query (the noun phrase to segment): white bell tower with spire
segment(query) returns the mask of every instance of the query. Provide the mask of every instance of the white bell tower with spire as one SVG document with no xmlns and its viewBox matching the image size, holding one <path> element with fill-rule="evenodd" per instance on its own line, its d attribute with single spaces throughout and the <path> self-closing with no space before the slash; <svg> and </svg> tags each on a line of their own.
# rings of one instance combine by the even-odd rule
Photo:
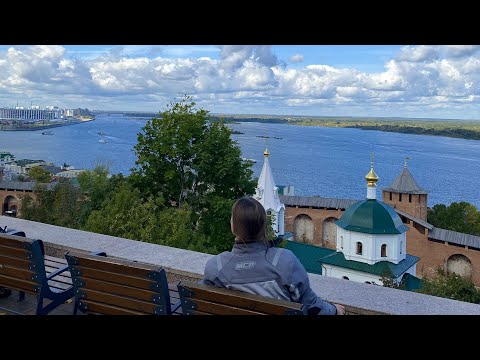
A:
<svg viewBox="0 0 480 360">
<path fill-rule="evenodd" d="M 274 220 L 272 223 L 272 227 L 276 235 L 284 235 L 284 222 L 285 206 L 281 201 L 278 194 L 278 188 L 275 184 L 272 172 L 269 163 L 269 152 L 267 147 L 264 152 L 264 163 L 258 182 L 254 198 L 261 203 L 267 212 L 267 216 L 274 215 Z"/>
</svg>

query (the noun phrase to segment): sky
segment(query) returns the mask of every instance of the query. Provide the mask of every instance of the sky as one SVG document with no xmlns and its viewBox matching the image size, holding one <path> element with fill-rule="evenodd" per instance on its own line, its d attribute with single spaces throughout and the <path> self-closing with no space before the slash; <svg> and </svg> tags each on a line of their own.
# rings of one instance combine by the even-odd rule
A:
<svg viewBox="0 0 480 360">
<path fill-rule="evenodd" d="M 480 46 L 470 45 L 223 45 L 157 45 L 36 45 L 6 46 L 0 45 L 0 107 L 40 105 L 52 105 L 64 108 L 88 108 L 92 110 L 113 110 L 158 112 L 164 110 L 168 104 L 190 94 L 199 107 L 216 114 L 258 114 L 316 116 L 355 116 L 466 119 L 480 120 Z"/>
</svg>

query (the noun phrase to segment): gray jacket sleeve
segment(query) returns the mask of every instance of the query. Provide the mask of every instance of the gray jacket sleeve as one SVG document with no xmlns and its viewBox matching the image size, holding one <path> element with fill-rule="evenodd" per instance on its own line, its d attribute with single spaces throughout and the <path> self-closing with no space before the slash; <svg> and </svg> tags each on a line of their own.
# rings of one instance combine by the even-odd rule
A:
<svg viewBox="0 0 480 360">
<path fill-rule="evenodd" d="M 208 260 L 205 269 L 204 273 L 204 277 L 198 282 L 201 284 L 210 285 L 214 285 L 218 287 L 225 287 L 223 283 L 219 280 L 218 276 L 219 270 L 217 264 L 217 257 L 220 255 L 216 255 Z"/>
<path fill-rule="evenodd" d="M 318 309 L 318 315 L 336 315 L 336 307 L 331 303 L 321 299 L 316 294 L 310 287 L 308 275 L 305 269 L 297 257 L 292 254 L 291 261 L 293 262 L 292 267 L 292 271 L 290 277 L 291 290 L 291 295 L 292 299 L 309 307 L 309 309 L 314 310 Z"/>
</svg>

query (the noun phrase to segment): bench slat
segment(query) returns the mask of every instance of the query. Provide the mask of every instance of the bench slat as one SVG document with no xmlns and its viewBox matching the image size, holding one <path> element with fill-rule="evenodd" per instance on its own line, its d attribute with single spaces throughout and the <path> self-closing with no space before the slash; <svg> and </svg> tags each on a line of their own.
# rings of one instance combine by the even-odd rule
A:
<svg viewBox="0 0 480 360">
<path fill-rule="evenodd" d="M 30 252 L 25 249 L 16 247 L 6 246 L 0 245 L 0 254 L 12 257 L 24 259 L 28 259 L 27 258 Z"/>
<path fill-rule="evenodd" d="M 88 308 L 87 311 L 90 312 L 94 312 L 109 315 L 148 315 L 138 311 L 135 311 L 115 306 L 99 303 L 92 300 L 87 300 L 83 299 L 82 302 L 86 304 Z"/>
<path fill-rule="evenodd" d="M 289 310 L 302 310 L 304 305 L 284 300 L 280 300 L 228 289 L 196 283 L 189 281 L 183 281 L 178 284 L 180 295 L 183 301 L 188 300 L 197 304 L 197 311 L 210 312 L 217 314 L 229 314 L 240 313 L 239 309 L 245 310 L 251 312 L 266 314 L 281 315 L 285 314 Z M 183 293 L 182 287 L 189 291 Z M 228 313 L 228 307 L 234 308 Z"/>
<path fill-rule="evenodd" d="M 102 256 L 88 255 L 79 258 L 79 266 L 83 268 L 92 268 L 98 270 L 115 273 L 120 273 L 132 276 L 132 277 L 147 278 L 147 275 L 152 271 L 158 271 L 160 267 L 157 267 L 142 263 L 123 260 L 110 258 Z"/>
<path fill-rule="evenodd" d="M 34 289 L 38 286 L 35 282 L 26 280 L 20 280 L 20 279 L 0 274 L 0 286 L 6 287 L 6 288 L 18 290 L 36 294 L 35 290 Z"/>
<path fill-rule="evenodd" d="M 88 278 L 85 277 L 81 279 L 84 283 L 83 287 L 87 288 L 101 292 L 107 292 L 111 294 L 122 296 L 135 298 L 139 300 L 150 301 L 154 295 L 158 295 L 158 293 L 144 289 L 141 289 L 104 281 L 101 280 Z"/>
<path fill-rule="evenodd" d="M 12 235 L 4 234 L 0 234 L 0 245 L 17 248 L 21 248 L 23 249 L 25 245 L 34 242 L 32 241 L 34 240 L 23 237 Z"/>
<path fill-rule="evenodd" d="M 81 289 L 85 296 L 82 301 L 86 300 L 90 300 L 107 305 L 118 306 L 116 307 L 128 309 L 135 311 L 139 311 L 144 312 L 149 314 L 153 314 L 158 305 L 152 302 L 147 302 L 138 300 L 134 298 L 129 298 L 102 292 L 97 291 L 89 289 Z"/>
<path fill-rule="evenodd" d="M 32 281 L 32 277 L 36 274 L 34 272 L 27 270 L 14 267 L 5 265 L 0 266 L 0 275 L 4 275 L 19 279 Z"/>
<path fill-rule="evenodd" d="M 58 263 L 63 265 L 67 265 L 67 261 L 63 258 L 59 258 L 46 255 L 43 257 L 45 258 L 45 262 L 49 261 L 54 263 Z"/>
<path fill-rule="evenodd" d="M 30 260 L 26 259 L 22 259 L 5 256 L 4 256 L 0 254 L 0 265 L 4 265 L 2 266 L 8 265 L 21 269 L 29 270 L 30 262 Z"/>
<path fill-rule="evenodd" d="M 266 315 L 263 313 L 249 310 L 225 305 L 196 299 L 192 299 L 197 306 L 195 311 L 199 311 L 205 313 L 220 315 Z"/>
<path fill-rule="evenodd" d="M 121 273 L 117 273 L 97 270 L 92 268 L 85 268 L 80 266 L 76 266 L 81 272 L 80 278 L 87 278 L 101 280 L 105 281 L 133 287 L 147 289 L 153 283 L 150 279 L 134 277 L 127 275 Z"/>
</svg>

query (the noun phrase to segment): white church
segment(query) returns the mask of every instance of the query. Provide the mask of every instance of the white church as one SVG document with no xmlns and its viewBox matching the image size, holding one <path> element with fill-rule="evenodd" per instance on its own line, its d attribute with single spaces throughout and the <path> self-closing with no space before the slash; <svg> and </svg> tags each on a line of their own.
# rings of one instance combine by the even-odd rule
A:
<svg viewBox="0 0 480 360">
<path fill-rule="evenodd" d="M 328 255 L 318 259 L 322 267 L 322 275 L 360 282 L 383 285 L 382 278 L 387 277 L 399 283 L 405 274 L 416 275 L 416 264 L 420 258 L 406 253 L 406 231 L 410 229 L 403 223 L 400 217 L 392 207 L 376 199 L 376 183 L 379 179 L 374 170 L 372 157 L 371 169 L 365 177 L 367 184 L 367 196 L 365 200 L 358 201 L 345 210 L 341 218 L 336 221 L 337 243 L 336 250 Z M 264 162 L 254 197 L 264 206 L 268 216 L 274 214 L 273 229 L 278 236 L 284 236 L 285 205 L 281 202 L 269 162 L 270 152 L 265 148 L 264 155 Z"/>
</svg>

